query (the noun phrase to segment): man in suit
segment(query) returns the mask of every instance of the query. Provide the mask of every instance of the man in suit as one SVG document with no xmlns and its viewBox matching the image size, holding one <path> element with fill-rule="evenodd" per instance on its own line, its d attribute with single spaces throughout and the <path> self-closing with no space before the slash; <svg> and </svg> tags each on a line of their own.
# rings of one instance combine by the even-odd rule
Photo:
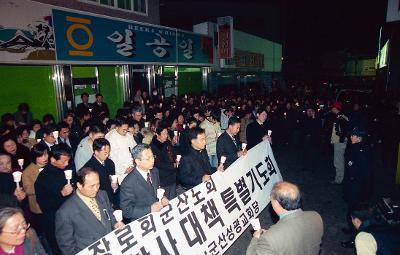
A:
<svg viewBox="0 0 400 255">
<path fill-rule="evenodd" d="M 103 102 L 103 95 L 99 93 L 97 94 L 96 95 L 96 100 L 92 105 L 93 109 L 92 111 L 92 115 L 95 119 L 102 120 L 105 118 L 109 118 L 109 109 L 107 104 Z"/>
<path fill-rule="evenodd" d="M 81 94 L 81 97 L 82 103 L 79 103 L 76 108 L 76 114 L 80 117 L 82 116 L 92 108 L 92 106 L 89 102 L 89 94 L 85 92 Z"/>
<path fill-rule="evenodd" d="M 60 208 L 56 214 L 56 238 L 63 255 L 68 255 L 77 253 L 116 228 L 121 228 L 125 225 L 121 222 L 116 222 L 113 213 L 113 209 L 105 191 L 99 190 L 100 184 L 99 173 L 91 167 L 83 167 L 77 174 L 77 190 Z"/>
<path fill-rule="evenodd" d="M 41 139 L 40 143 L 46 145 L 48 148 L 50 152 L 51 150 L 51 148 L 55 145 L 57 140 L 56 139 L 54 136 L 54 132 L 59 130 L 58 129 L 57 126 L 53 124 L 49 124 L 45 126 L 44 127 L 42 131 L 43 133 L 42 141 Z"/>
<path fill-rule="evenodd" d="M 132 221 L 142 217 L 151 212 L 158 212 L 165 206 L 169 204 L 169 200 L 165 197 L 161 199 L 161 203 L 157 198 L 157 189 L 160 185 L 159 174 L 157 168 L 153 168 L 154 164 L 154 156 L 150 146 L 146 144 L 138 144 L 132 150 L 132 155 L 136 164 L 135 169 L 126 176 L 120 186 L 120 206 L 123 212 L 124 217 Z"/>
<path fill-rule="evenodd" d="M 315 255 L 319 254 L 320 246 L 323 233 L 323 223 L 320 215 L 314 211 L 302 211 L 301 206 L 301 197 L 300 192 L 297 186 L 288 182 L 280 182 L 275 184 L 271 192 L 271 204 L 273 209 L 280 218 L 278 222 L 267 230 L 262 229 L 254 232 L 253 237 L 247 250 L 246 255 Z"/>
<path fill-rule="evenodd" d="M 234 161 L 247 153 L 247 150 L 242 150 L 240 141 L 237 135 L 239 132 L 241 123 L 239 118 L 235 117 L 231 117 L 228 122 L 228 127 L 224 133 L 220 135 L 217 141 L 217 155 L 219 164 L 220 164 L 221 156 L 225 156 L 226 160 L 224 164 L 225 169 L 229 167 Z"/>
<path fill-rule="evenodd" d="M 179 169 L 177 174 L 179 182 L 185 190 L 190 189 L 199 184 L 210 180 L 211 176 L 215 171 L 211 166 L 207 153 L 205 149 L 206 145 L 205 130 L 199 127 L 194 127 L 189 130 L 189 138 L 191 145 L 189 151 L 182 158 L 179 164 Z M 222 164 L 218 166 L 217 170 L 224 171 L 224 167 Z"/>
<path fill-rule="evenodd" d="M 106 191 L 109 199 L 113 205 L 118 205 L 117 195 L 118 183 L 112 183 L 110 179 L 110 175 L 115 175 L 115 166 L 113 160 L 109 159 L 110 151 L 111 147 L 109 142 L 104 138 L 98 138 L 93 141 L 93 149 L 94 153 L 90 160 L 85 164 L 85 167 L 90 167 L 98 171 L 100 180 L 100 189 Z"/>
<path fill-rule="evenodd" d="M 53 146 L 49 154 L 50 161 L 40 173 L 35 183 L 35 188 L 37 201 L 40 207 L 43 212 L 44 220 L 46 223 L 44 227 L 45 236 L 52 250 L 53 255 L 61 254 L 55 238 L 55 216 L 56 212 L 72 193 L 73 191 L 73 185 L 75 182 L 75 170 L 69 184 L 65 177 L 64 170 L 68 169 L 70 158 L 72 157 L 72 153 L 69 147 L 65 144 L 58 144 Z"/>
<path fill-rule="evenodd" d="M 58 143 L 64 143 L 68 145 L 71 149 L 74 154 L 77 148 L 78 142 L 73 138 L 71 138 L 70 133 L 70 128 L 67 122 L 62 122 L 60 124 L 59 122 L 59 127 L 60 131 L 59 132 Z"/>
</svg>

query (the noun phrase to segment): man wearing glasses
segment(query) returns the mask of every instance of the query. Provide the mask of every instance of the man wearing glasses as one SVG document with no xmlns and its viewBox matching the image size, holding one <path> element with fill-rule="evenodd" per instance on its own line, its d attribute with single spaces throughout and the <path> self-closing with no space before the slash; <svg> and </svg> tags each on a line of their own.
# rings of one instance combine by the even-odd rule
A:
<svg viewBox="0 0 400 255">
<path fill-rule="evenodd" d="M 121 184 L 120 189 L 120 206 L 123 212 L 124 217 L 132 221 L 137 219 L 151 212 L 158 212 L 165 206 L 169 204 L 169 200 L 165 197 L 159 200 L 157 198 L 157 190 L 160 186 L 159 173 L 157 168 L 153 168 L 154 164 L 154 155 L 149 145 L 145 144 L 139 144 L 132 149 L 132 155 L 134 159 L 135 169 L 127 175 Z"/>
</svg>

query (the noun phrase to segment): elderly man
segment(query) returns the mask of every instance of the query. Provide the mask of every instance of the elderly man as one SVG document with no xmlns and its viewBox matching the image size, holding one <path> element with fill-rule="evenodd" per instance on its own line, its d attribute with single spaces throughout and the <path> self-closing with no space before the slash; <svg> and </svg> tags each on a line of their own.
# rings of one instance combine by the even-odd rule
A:
<svg viewBox="0 0 400 255">
<path fill-rule="evenodd" d="M 157 168 L 153 168 L 155 158 L 150 146 L 146 144 L 139 144 L 132 149 L 132 153 L 135 163 L 135 169 L 128 174 L 121 184 L 120 189 L 120 206 L 123 211 L 124 217 L 132 221 L 142 217 L 151 212 L 158 212 L 165 206 L 169 204 L 169 200 L 165 197 L 161 199 L 161 203 L 157 198 L 157 190 L 160 186 L 159 173 Z"/>
<path fill-rule="evenodd" d="M 77 254 L 77 253 L 113 230 L 124 226 L 123 222 L 116 222 L 116 219 L 114 218 L 112 206 L 105 191 L 99 190 L 100 186 L 100 180 L 98 171 L 88 167 L 83 167 L 77 174 L 77 190 L 61 207 L 57 212 L 56 217 L 56 238 L 63 255 Z"/>
<path fill-rule="evenodd" d="M 320 246 L 323 233 L 323 223 L 319 214 L 314 211 L 304 211 L 300 209 L 301 203 L 301 197 L 300 192 L 297 186 L 288 182 L 279 182 L 274 185 L 271 194 L 271 204 L 274 211 L 276 212 L 280 219 L 276 224 L 272 226 L 267 230 L 262 229 L 254 232 L 253 237 L 246 253 L 248 255 L 315 255 L 319 254 Z"/>
</svg>

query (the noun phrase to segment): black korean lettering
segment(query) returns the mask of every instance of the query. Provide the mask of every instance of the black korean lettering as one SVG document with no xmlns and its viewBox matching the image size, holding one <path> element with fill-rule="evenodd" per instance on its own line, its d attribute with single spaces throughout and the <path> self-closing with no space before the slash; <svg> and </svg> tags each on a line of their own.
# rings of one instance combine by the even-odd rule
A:
<svg viewBox="0 0 400 255">
<path fill-rule="evenodd" d="M 214 182 L 212 178 L 212 176 L 209 181 L 206 182 L 207 194 L 211 193 L 212 192 L 216 192 L 217 190 Z"/>
<path fill-rule="evenodd" d="M 146 236 L 148 233 L 152 232 L 156 232 L 156 227 L 154 223 L 153 215 L 151 214 L 149 214 L 145 216 L 139 219 L 138 218 L 138 222 L 140 222 L 140 226 L 143 231 L 142 233 L 142 237 Z"/>
<path fill-rule="evenodd" d="M 249 218 L 250 219 L 254 217 L 255 215 L 251 207 L 247 207 L 249 208 L 246 208 L 246 212 Z"/>
<path fill-rule="evenodd" d="M 248 218 L 247 218 L 245 213 L 242 213 L 239 217 L 239 219 L 242 221 L 242 225 L 245 226 L 249 223 L 249 222 Z"/>
<path fill-rule="evenodd" d="M 223 233 L 219 235 L 218 238 L 218 244 L 220 247 L 222 251 L 228 244 L 226 241 L 226 237 L 224 233 Z"/>
<path fill-rule="evenodd" d="M 136 242 L 138 241 L 134 240 L 134 236 L 131 229 L 130 225 L 126 225 L 123 229 L 119 230 L 118 230 L 114 232 L 117 237 L 117 239 L 122 249 L 121 252 L 124 253 L 135 246 L 138 243 Z"/>
<path fill-rule="evenodd" d="M 269 176 L 272 176 L 273 174 L 277 174 L 276 168 L 275 167 L 270 157 L 271 156 L 267 156 L 265 160 L 265 161 L 267 164 L 267 168 L 269 172 Z"/>
<path fill-rule="evenodd" d="M 256 167 L 257 172 L 260 177 L 264 179 L 263 185 L 265 186 L 268 182 L 270 179 L 267 175 L 268 173 L 266 169 L 264 170 L 266 171 L 260 171 L 260 168 L 264 165 L 261 162 L 257 164 Z"/>
<path fill-rule="evenodd" d="M 201 225 L 198 220 L 196 216 L 195 212 L 191 212 L 184 218 L 180 221 L 180 225 L 183 231 L 187 241 L 190 247 L 193 247 L 196 243 L 203 244 L 207 239 Z M 194 232 L 195 237 L 191 237 L 188 230 L 187 231 L 187 227 L 191 227 L 191 231 L 189 232 L 193 233 Z M 189 222 L 190 226 L 187 226 Z"/>
<path fill-rule="evenodd" d="M 99 254 L 106 255 L 112 255 L 111 253 L 107 253 L 105 252 L 110 251 L 110 242 L 103 237 L 104 238 L 102 238 L 90 246 L 88 247 L 89 251 L 93 251 L 93 254 L 95 255 Z M 104 249 L 102 247 L 103 245 Z"/>
<path fill-rule="evenodd" d="M 236 232 L 237 233 L 239 234 L 241 232 L 242 228 L 240 224 L 239 219 L 238 219 L 233 222 L 233 226 Z"/>
<path fill-rule="evenodd" d="M 233 227 L 232 225 L 226 228 L 227 233 L 226 231 L 226 235 L 228 238 L 228 240 L 233 241 L 235 237 L 235 235 L 233 231 Z"/>
<path fill-rule="evenodd" d="M 254 180 L 260 189 L 261 191 L 262 189 L 262 187 L 258 181 L 255 175 L 253 168 L 248 172 L 247 171 L 246 176 L 251 178 L 252 188 L 252 193 L 254 193 L 255 189 Z"/>
<path fill-rule="evenodd" d="M 199 191 L 195 192 L 194 188 L 192 189 L 191 190 L 192 194 L 192 198 L 196 199 L 195 200 L 194 205 L 196 205 L 200 203 L 206 199 L 203 196 L 202 198 L 200 197 L 201 191 Z"/>
<path fill-rule="evenodd" d="M 169 215 L 171 211 L 172 212 L 173 208 L 172 210 L 172 205 L 170 204 L 167 205 L 168 209 L 169 210 L 163 210 L 161 214 L 160 215 L 163 225 L 165 225 L 173 220 L 174 218 L 171 213 L 171 215 Z"/>
<path fill-rule="evenodd" d="M 240 211 L 240 207 L 238 203 L 237 204 L 237 200 L 234 195 L 234 191 L 230 187 L 220 193 L 221 197 L 226 209 L 227 209 L 229 213 L 236 209 L 239 211 Z"/>
<path fill-rule="evenodd" d="M 189 209 L 188 204 L 188 197 L 186 193 L 186 192 L 178 196 L 178 202 L 177 206 L 180 214 L 184 213 L 185 212 Z"/>
<path fill-rule="evenodd" d="M 256 201 L 252 203 L 252 207 L 253 207 L 255 213 L 258 214 L 259 210 L 259 206 L 257 201 Z"/>
<path fill-rule="evenodd" d="M 215 241 L 213 241 L 207 246 L 208 248 L 208 252 L 204 253 L 206 254 L 217 255 L 221 253 L 218 250 L 217 251 L 218 247 Z"/>
<path fill-rule="evenodd" d="M 165 255 L 178 255 L 180 254 L 178 250 L 176 245 L 177 243 L 176 239 L 173 238 L 168 228 L 166 231 L 166 232 L 168 239 L 168 240 L 171 245 L 173 252 L 173 254 L 170 253 L 165 246 L 166 242 L 163 241 L 159 235 L 156 239 L 160 250 L 160 254 Z"/>
<path fill-rule="evenodd" d="M 242 177 L 236 182 L 234 182 L 234 184 L 236 188 L 237 193 L 239 193 L 239 196 L 242 201 L 244 205 L 247 205 L 251 200 L 250 192 L 248 188 L 244 179 L 244 177 Z"/>
<path fill-rule="evenodd" d="M 150 252 L 147 251 L 145 247 L 141 247 L 140 249 L 140 253 L 135 254 L 137 255 L 151 255 Z"/>
<path fill-rule="evenodd" d="M 225 225 L 216 207 L 215 203 L 213 199 L 211 199 L 201 206 L 201 210 L 200 210 L 203 214 L 205 223 L 211 228 L 217 223 L 219 222 L 223 228 Z"/>
</svg>

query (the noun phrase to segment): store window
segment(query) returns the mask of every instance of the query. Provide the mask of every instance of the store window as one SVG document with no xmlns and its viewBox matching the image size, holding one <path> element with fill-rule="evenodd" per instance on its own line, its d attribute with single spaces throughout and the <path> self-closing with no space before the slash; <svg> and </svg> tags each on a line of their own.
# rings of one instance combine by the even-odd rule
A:
<svg viewBox="0 0 400 255">
<path fill-rule="evenodd" d="M 99 5 L 110 8 L 121 10 L 128 11 L 147 16 L 147 12 L 148 8 L 147 9 L 148 0 L 79 0 L 82 2 Z"/>
</svg>

